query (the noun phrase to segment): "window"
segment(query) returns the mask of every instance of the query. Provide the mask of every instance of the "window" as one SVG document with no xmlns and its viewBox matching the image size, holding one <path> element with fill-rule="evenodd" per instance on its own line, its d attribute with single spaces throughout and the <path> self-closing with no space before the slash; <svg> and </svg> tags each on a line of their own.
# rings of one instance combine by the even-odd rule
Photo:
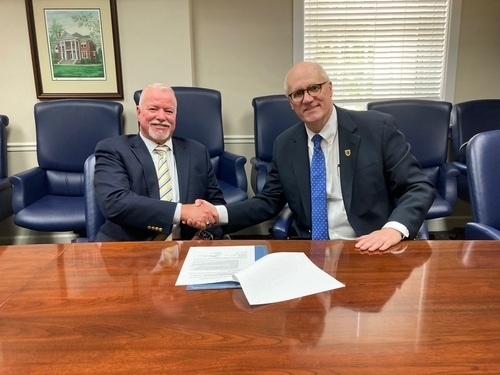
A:
<svg viewBox="0 0 500 375">
<path fill-rule="evenodd" d="M 303 53 L 301 57 L 295 52 L 295 59 L 317 61 L 323 65 L 329 74 L 334 86 L 334 100 L 340 105 L 361 109 L 368 101 L 398 98 L 420 98 L 444 100 L 449 42 L 450 0 L 409 0 L 405 1 L 389 0 L 302 0 L 295 3 L 295 26 L 302 26 L 302 38 L 297 38 L 301 44 Z M 296 38 L 299 33 L 295 27 L 294 34 Z"/>
</svg>

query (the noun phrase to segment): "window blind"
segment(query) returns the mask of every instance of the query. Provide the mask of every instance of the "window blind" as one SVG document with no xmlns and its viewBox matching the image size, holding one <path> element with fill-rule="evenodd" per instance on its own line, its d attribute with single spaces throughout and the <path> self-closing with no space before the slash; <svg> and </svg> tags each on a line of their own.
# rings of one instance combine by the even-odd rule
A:
<svg viewBox="0 0 500 375">
<path fill-rule="evenodd" d="M 369 101 L 396 98 L 422 98 L 440 100 L 443 92 L 449 10 L 449 0 L 426 1 L 422 0 L 405 1 L 389 0 L 342 1 L 338 0 L 304 0 L 304 59 L 319 62 L 325 67 L 333 83 L 335 101 L 342 103 L 365 103 Z"/>
</svg>

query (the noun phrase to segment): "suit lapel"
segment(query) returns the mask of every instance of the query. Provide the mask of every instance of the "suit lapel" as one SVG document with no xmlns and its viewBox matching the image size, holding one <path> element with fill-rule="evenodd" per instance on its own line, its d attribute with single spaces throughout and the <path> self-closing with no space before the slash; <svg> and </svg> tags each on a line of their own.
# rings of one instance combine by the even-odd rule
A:
<svg viewBox="0 0 500 375">
<path fill-rule="evenodd" d="M 144 143 L 139 135 L 131 139 L 131 147 L 132 151 L 136 156 L 142 166 L 142 171 L 144 179 L 145 179 L 148 191 L 148 196 L 154 198 L 159 198 L 159 190 L 157 174 L 151 155 L 148 149 Z"/>
<path fill-rule="evenodd" d="M 304 123 L 301 123 L 297 131 L 292 138 L 292 143 L 290 149 L 290 159 L 296 186 L 302 204 L 303 214 L 307 217 L 307 221 L 311 223 L 311 202 L 310 179 L 310 170 L 308 150 L 308 141 Z M 306 176 L 304 174 L 306 170 L 308 172 Z"/>
<path fill-rule="evenodd" d="M 337 111 L 338 125 L 339 147 L 340 172 L 342 193 L 346 210 L 347 212 L 351 206 L 354 176 L 359 144 L 360 139 L 358 135 L 354 134 L 356 130 L 356 126 L 353 122 L 348 114 L 348 112 L 341 108 L 336 107 Z"/>
</svg>

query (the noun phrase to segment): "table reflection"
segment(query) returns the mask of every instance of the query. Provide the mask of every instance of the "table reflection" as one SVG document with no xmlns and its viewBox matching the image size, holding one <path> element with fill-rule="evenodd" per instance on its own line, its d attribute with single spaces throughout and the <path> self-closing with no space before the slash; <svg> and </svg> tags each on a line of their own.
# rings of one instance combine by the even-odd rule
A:
<svg viewBox="0 0 500 375">
<path fill-rule="evenodd" d="M 457 251 L 457 257 L 462 264 L 467 267 L 483 267 L 490 268 L 494 267 L 496 268 L 500 267 L 500 256 L 491 257 L 488 250 L 486 252 L 485 248 L 491 251 L 496 252 L 500 252 L 500 241 L 481 241 L 484 246 L 480 250 L 474 246 L 475 242 L 471 241 L 461 243 Z"/>
<path fill-rule="evenodd" d="M 376 253 L 353 250 L 351 245 L 344 242 L 319 243 L 312 243 L 305 251 L 312 261 L 326 272 L 346 284 L 345 288 L 317 294 L 275 304 L 256 306 L 249 306 L 242 289 L 231 290 L 233 307 L 226 306 L 226 312 L 235 315 L 245 313 L 260 314 L 263 320 L 274 323 L 274 334 L 287 337 L 301 344 L 314 345 L 323 337 L 327 314 L 339 308 L 346 308 L 354 312 L 376 313 L 381 311 L 383 307 L 410 276 L 415 269 L 423 265 L 431 255 L 430 245 L 421 246 L 418 251 L 408 250 L 405 245 L 394 248 L 392 252 L 380 252 Z M 185 254 L 188 249 L 174 247 L 162 250 L 159 262 L 151 271 L 151 297 L 157 309 L 167 316 L 176 316 L 192 313 L 194 308 L 197 314 L 211 297 L 207 293 L 225 293 L 222 291 L 201 292 L 197 291 L 186 292 L 185 287 L 173 287 L 180 271 L 179 258 L 179 251 Z M 216 326 L 224 327 L 226 322 L 211 322 Z M 268 246 L 272 252 L 272 241 Z M 419 296 L 413 296 L 418 300 Z"/>
</svg>

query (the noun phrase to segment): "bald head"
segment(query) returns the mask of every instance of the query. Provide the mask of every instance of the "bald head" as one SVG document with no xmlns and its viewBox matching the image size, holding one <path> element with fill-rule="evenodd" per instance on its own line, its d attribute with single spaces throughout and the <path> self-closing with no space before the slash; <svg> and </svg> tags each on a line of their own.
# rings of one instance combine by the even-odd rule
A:
<svg viewBox="0 0 500 375">
<path fill-rule="evenodd" d="M 286 96 L 290 93 L 295 90 L 291 87 L 296 84 L 302 80 L 306 77 L 316 76 L 321 79 L 321 82 L 328 81 L 330 80 L 327 73 L 321 65 L 315 62 L 307 61 L 296 63 L 290 70 L 289 70 L 285 78 L 284 87 Z"/>
<path fill-rule="evenodd" d="M 301 62 L 293 66 L 289 71 L 285 79 L 285 92 L 287 96 L 294 93 L 289 100 L 291 107 L 308 128 L 315 133 L 320 132 L 331 116 L 333 111 L 332 92 L 332 85 L 326 72 L 320 64 L 313 62 Z"/>
</svg>

